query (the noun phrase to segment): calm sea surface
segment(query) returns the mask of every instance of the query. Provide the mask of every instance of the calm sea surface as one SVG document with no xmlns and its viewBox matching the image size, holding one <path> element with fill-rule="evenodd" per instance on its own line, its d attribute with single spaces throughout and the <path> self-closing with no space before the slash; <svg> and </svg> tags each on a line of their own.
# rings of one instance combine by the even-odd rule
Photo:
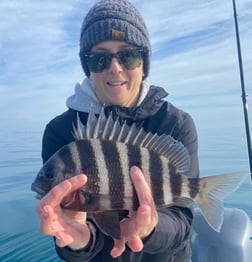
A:
<svg viewBox="0 0 252 262">
<path fill-rule="evenodd" d="M 42 129 L 31 128 L 27 127 L 21 130 L 15 127 L 11 130 L 7 130 L 2 127 L 0 129 L 0 202 L 1 210 L 0 237 L 0 261 L 25 261 L 29 262 L 34 261 L 60 261 L 55 252 L 51 237 L 41 235 L 38 230 L 38 219 L 35 212 L 35 208 L 37 201 L 30 189 L 30 185 L 41 165 L 40 153 Z M 242 119 L 237 125 L 237 121 L 231 121 L 233 116 L 225 116 L 217 123 L 211 122 L 211 118 L 217 113 L 214 111 L 205 117 L 204 110 L 199 114 L 195 114 L 199 134 L 200 150 L 200 163 L 202 176 L 239 171 L 248 171 L 248 164 L 244 128 Z M 252 189 L 249 178 L 237 191 L 226 199 L 225 205 L 229 207 L 236 207 L 245 210 L 252 218 Z"/>
</svg>

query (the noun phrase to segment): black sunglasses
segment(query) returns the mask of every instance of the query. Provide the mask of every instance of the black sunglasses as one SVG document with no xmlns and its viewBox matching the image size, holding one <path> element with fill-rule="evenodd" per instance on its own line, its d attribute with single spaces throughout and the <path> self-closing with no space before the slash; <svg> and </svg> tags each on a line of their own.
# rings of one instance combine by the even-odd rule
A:
<svg viewBox="0 0 252 262">
<path fill-rule="evenodd" d="M 109 69 L 112 59 L 115 58 L 118 60 L 119 64 L 123 66 L 128 70 L 132 70 L 140 66 L 142 61 L 144 50 L 141 48 L 133 48 L 131 49 L 127 49 L 120 51 L 115 54 L 111 53 L 99 52 L 93 52 L 85 53 L 84 52 L 83 57 L 86 62 L 88 66 L 90 71 L 96 73 L 101 72 L 106 69 Z"/>
</svg>

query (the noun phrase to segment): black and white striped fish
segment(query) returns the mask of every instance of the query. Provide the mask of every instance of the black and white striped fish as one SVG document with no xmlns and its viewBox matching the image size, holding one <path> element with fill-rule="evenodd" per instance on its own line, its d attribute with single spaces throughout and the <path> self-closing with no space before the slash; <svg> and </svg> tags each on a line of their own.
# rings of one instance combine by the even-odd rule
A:
<svg viewBox="0 0 252 262">
<path fill-rule="evenodd" d="M 188 170 L 190 163 L 187 150 L 182 144 L 168 135 L 160 135 L 147 133 L 142 129 L 137 128 L 134 124 L 130 127 L 125 123 L 121 124 L 118 118 L 114 120 L 111 114 L 106 119 L 103 108 L 97 119 L 91 108 L 86 126 L 82 125 L 77 115 L 77 125 L 74 130 L 75 141 L 66 145 L 56 152 L 42 167 L 30 189 L 38 193 L 38 198 L 42 198 L 57 184 L 76 175 L 84 173 L 88 178 L 87 184 L 80 190 L 66 197 L 62 203 L 62 207 L 75 210 L 88 212 L 93 218 L 98 227 L 105 233 L 115 238 L 120 239 L 120 219 L 127 216 L 129 211 L 137 209 L 138 203 L 137 196 L 130 179 L 129 170 L 134 165 L 140 167 L 149 183 L 157 208 L 174 204 L 187 205 L 193 200 L 199 207 L 210 226 L 216 231 L 220 231 L 223 218 L 223 200 L 227 195 L 236 190 L 248 174 L 239 173 L 191 179 L 183 175 Z"/>
</svg>

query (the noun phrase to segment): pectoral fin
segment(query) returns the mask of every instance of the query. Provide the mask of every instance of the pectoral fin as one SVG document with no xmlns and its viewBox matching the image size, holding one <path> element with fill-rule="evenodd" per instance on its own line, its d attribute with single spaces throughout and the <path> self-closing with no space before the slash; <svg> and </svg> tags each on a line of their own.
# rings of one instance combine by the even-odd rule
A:
<svg viewBox="0 0 252 262">
<path fill-rule="evenodd" d="M 118 211 L 107 211 L 96 213 L 90 214 L 94 221 L 97 226 L 104 234 L 109 235 L 115 239 L 119 239 L 121 238 L 120 233 L 120 223 L 121 219 L 129 217 L 128 216 L 128 211 L 126 210 L 122 210 Z"/>
</svg>

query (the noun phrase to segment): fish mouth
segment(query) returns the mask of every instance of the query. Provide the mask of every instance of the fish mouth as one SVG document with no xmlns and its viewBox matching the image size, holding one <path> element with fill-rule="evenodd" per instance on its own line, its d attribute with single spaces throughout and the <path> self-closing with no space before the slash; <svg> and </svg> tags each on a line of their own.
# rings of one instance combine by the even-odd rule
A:
<svg viewBox="0 0 252 262">
<path fill-rule="evenodd" d="M 46 192 L 40 188 L 37 184 L 33 183 L 32 182 L 31 189 L 31 190 L 35 192 L 36 194 L 37 192 L 36 198 L 40 199 L 44 196 L 45 196 L 47 192 Z"/>
</svg>

